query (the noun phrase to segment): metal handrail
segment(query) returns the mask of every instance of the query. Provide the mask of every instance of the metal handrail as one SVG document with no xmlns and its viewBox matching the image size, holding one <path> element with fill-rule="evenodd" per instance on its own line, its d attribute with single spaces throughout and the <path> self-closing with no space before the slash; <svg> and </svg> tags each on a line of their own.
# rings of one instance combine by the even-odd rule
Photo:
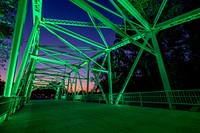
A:
<svg viewBox="0 0 200 133">
<path fill-rule="evenodd" d="M 124 103 L 124 102 L 131 103 L 153 103 L 165 104 L 169 104 L 167 98 L 169 98 L 171 103 L 171 104 L 190 105 L 200 105 L 200 89 L 197 89 L 193 90 L 179 90 L 163 91 L 159 91 L 143 92 L 139 92 L 123 93 L 121 98 L 119 102 Z M 75 98 L 77 99 L 75 100 L 85 100 L 96 101 L 100 101 L 98 100 L 104 101 L 101 94 L 90 94 L 86 95 L 77 97 L 80 99 Z M 113 96 L 113 101 L 115 102 L 117 98 L 117 96 L 121 93 L 114 93 Z M 105 94 L 107 98 L 108 98 L 108 94 Z M 170 95 L 166 95 L 167 92 Z"/>
</svg>

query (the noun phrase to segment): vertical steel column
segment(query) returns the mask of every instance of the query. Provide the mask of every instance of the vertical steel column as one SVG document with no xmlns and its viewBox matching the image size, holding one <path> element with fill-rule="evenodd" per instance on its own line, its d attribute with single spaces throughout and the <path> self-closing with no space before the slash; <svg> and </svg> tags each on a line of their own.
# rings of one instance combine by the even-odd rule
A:
<svg viewBox="0 0 200 133">
<path fill-rule="evenodd" d="M 76 70 L 75 76 L 75 80 L 74 93 L 74 100 L 75 100 L 77 93 L 76 94 L 77 84 L 77 80 L 78 76 L 77 78 L 78 75 Z"/>
<path fill-rule="evenodd" d="M 60 97 L 60 86 L 62 85 L 59 85 L 57 89 L 55 98 L 57 101 Z"/>
<path fill-rule="evenodd" d="M 113 99 L 112 86 L 112 74 L 111 65 L 111 61 L 110 50 L 107 54 L 107 58 L 108 72 L 108 81 L 109 95 L 109 104 L 113 104 Z"/>
<path fill-rule="evenodd" d="M 14 35 L 13 37 L 11 50 L 9 63 L 8 64 L 8 69 L 6 78 L 6 82 L 5 86 L 4 95 L 6 97 L 10 97 L 11 95 L 12 87 L 14 79 L 15 72 L 17 64 L 19 50 L 21 41 L 22 33 L 24 25 L 24 24 L 26 17 L 27 10 L 28 0 L 19 0 L 17 14 L 16 18 L 16 22 L 14 31 Z"/>
<path fill-rule="evenodd" d="M 88 61 L 87 71 L 88 69 L 87 74 L 87 96 L 88 94 L 89 88 L 89 84 L 90 72 L 90 61 Z"/>
<path fill-rule="evenodd" d="M 66 93 L 66 98 L 68 101 L 68 92 L 70 87 L 68 86 L 70 86 L 70 82 L 69 79 L 70 75 L 69 74 L 68 80 Z"/>
<path fill-rule="evenodd" d="M 84 100 L 84 92 L 83 88 L 82 81 L 80 74 L 79 75 L 79 80 L 82 91 L 82 97 Z"/>
<path fill-rule="evenodd" d="M 151 37 L 154 48 L 154 50 L 158 53 L 156 57 L 156 58 L 158 65 L 159 70 L 161 77 L 165 92 L 166 92 L 167 99 L 169 104 L 170 109 L 173 109 L 171 102 L 171 95 L 170 91 L 171 93 L 171 89 L 170 85 L 166 71 L 162 57 L 159 47 L 156 36 L 154 33 L 151 33 Z"/>
<path fill-rule="evenodd" d="M 32 79 L 30 86 L 29 85 L 30 88 L 28 94 L 28 99 L 29 97 L 28 101 L 31 97 L 31 96 L 33 88 L 33 81 Z"/>
</svg>

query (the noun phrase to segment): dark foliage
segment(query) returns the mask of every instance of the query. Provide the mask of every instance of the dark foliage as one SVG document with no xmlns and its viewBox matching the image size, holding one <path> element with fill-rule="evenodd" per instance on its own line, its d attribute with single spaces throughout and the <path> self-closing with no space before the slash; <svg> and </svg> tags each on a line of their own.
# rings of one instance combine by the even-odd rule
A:
<svg viewBox="0 0 200 133">
<path fill-rule="evenodd" d="M 195 89 L 199 87 L 198 82 L 199 78 L 195 78 L 200 74 L 199 66 L 200 68 L 199 58 L 200 60 L 200 54 L 199 39 L 200 35 L 197 28 L 200 22 L 200 19 L 192 21 L 158 32 L 157 37 L 158 41 L 165 65 L 172 89 Z M 133 74 L 125 91 L 127 92 L 140 91 L 163 90 L 161 79 L 158 69 L 158 66 L 155 57 L 146 52 L 144 52 Z M 131 44 L 127 45 L 111 52 L 112 63 L 113 87 L 113 92 L 119 92 L 137 55 L 139 48 Z M 192 1 L 174 0 L 168 2 L 158 22 L 159 23 L 177 16 L 197 8 L 200 3 L 199 1 Z M 161 4 L 161 0 L 150 0 L 144 1 L 140 5 L 139 1 L 131 0 L 134 5 L 142 15 L 149 23 L 153 23 L 155 16 Z M 100 76 L 99 80 L 105 92 L 108 93 L 108 85 L 107 74 L 103 73 Z M 119 42 L 122 39 L 117 33 L 115 43 Z M 126 31 L 130 35 L 134 35 L 136 31 Z M 103 61 L 103 58 L 99 58 L 98 61 L 100 65 Z M 131 15 L 127 13 L 127 16 Z M 139 42 L 143 42 L 140 39 Z M 105 63 L 105 69 L 107 66 Z M 133 18 L 129 17 L 130 18 L 134 20 Z M 151 41 L 148 42 L 151 43 Z"/>
<path fill-rule="evenodd" d="M 4 81 L 0 79 L 0 96 L 3 95 L 4 87 L 5 85 L 5 81 Z"/>
<path fill-rule="evenodd" d="M 10 50 L 11 46 L 11 39 L 14 31 L 15 19 L 16 14 L 17 10 L 17 6 L 18 0 L 1 0 L 0 5 L 0 52 L 0 69 L 5 69 L 5 65 L 9 57 Z"/>
</svg>

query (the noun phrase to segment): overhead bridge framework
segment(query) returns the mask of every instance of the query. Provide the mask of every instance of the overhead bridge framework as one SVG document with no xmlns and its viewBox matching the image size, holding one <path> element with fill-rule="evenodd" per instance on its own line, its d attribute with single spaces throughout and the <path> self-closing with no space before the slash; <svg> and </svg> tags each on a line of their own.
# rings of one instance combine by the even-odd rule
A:
<svg viewBox="0 0 200 133">
<path fill-rule="evenodd" d="M 160 74 L 167 98 L 171 96 L 171 90 L 170 85 L 160 51 L 159 45 L 157 41 L 156 35 L 159 31 L 196 19 L 200 18 L 200 10 L 199 8 L 171 19 L 164 22 L 158 23 L 158 21 L 167 2 L 167 0 L 163 0 L 163 1 L 154 20 L 153 24 L 148 23 L 132 4 L 127 0 L 110 0 L 110 2 L 116 10 L 116 12 L 95 1 L 89 0 L 69 0 L 83 10 L 89 15 L 90 21 L 59 20 L 60 19 L 44 18 L 42 15 L 42 0 L 32 0 L 33 18 L 33 27 L 23 55 L 22 60 L 17 75 L 15 73 L 18 59 L 21 38 L 24 25 L 26 18 L 28 0 L 19 0 L 19 3 L 14 33 L 12 44 L 4 94 L 5 97 L 13 97 L 23 96 L 29 99 L 31 94 L 31 91 L 38 86 L 45 86 L 52 82 L 56 82 L 52 86 L 57 88 L 57 93 L 56 98 L 59 98 L 61 88 L 65 88 L 65 94 L 70 91 L 77 95 L 77 90 L 79 92 L 84 90 L 83 83 L 85 81 L 87 93 L 89 91 L 90 79 L 91 74 L 93 73 L 95 81 L 100 87 L 104 100 L 113 105 L 112 80 L 112 73 L 111 66 L 112 62 L 110 52 L 130 43 L 140 48 L 137 56 L 114 103 L 117 105 L 121 98 L 129 81 L 144 51 L 154 55 L 157 61 Z M 65 27 L 79 27 L 92 28 L 96 30 L 98 36 L 101 40 L 101 44 L 100 42 L 71 30 Z M 54 44 L 56 45 L 44 45 L 40 43 L 41 35 L 41 28 L 43 28 L 56 38 L 62 42 L 62 45 Z M 124 38 L 119 42 L 111 46 L 106 38 L 106 34 L 103 33 L 102 29 L 110 29 Z M 109 94 L 107 99 L 99 82 L 98 78 L 101 72 L 108 73 L 108 82 Z M 117 24 L 112 22 L 111 18 L 108 18 L 95 8 L 96 7 L 101 8 L 109 13 L 118 17 L 124 22 L 127 22 L 127 25 Z M 139 22 L 137 24 L 128 18 L 119 7 L 119 4 Z M 61 35 L 67 36 L 86 44 L 85 46 L 80 46 L 70 41 Z M 126 33 L 126 30 L 133 30 L 136 34 L 132 36 Z M 103 64 L 100 64 L 95 60 L 100 57 L 104 58 Z M 91 68 L 92 63 L 99 67 L 98 69 Z M 168 98 L 169 107 L 172 108 L 172 101 Z M 104 68 L 104 63 L 107 63 L 108 69 Z M 138 42 L 139 39 L 143 39 L 143 43 Z M 14 82 L 14 76 L 16 75 L 16 79 Z M 151 40 L 151 45 L 148 41 Z"/>
</svg>

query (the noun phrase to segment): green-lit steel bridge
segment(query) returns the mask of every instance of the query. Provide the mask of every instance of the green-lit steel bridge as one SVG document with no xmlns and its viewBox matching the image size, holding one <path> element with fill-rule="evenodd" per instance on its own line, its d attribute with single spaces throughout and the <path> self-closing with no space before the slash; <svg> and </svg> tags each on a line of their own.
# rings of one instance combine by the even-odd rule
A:
<svg viewBox="0 0 200 133">
<path fill-rule="evenodd" d="M 33 22 L 32 30 L 27 43 L 25 51 L 20 51 L 24 53 L 22 59 L 21 63 L 17 72 L 15 72 L 17 64 L 22 35 L 27 12 L 28 0 L 19 0 L 18 9 L 11 50 L 6 80 L 5 90 L 0 102 L 1 110 L 0 108 L 1 122 L 17 110 L 23 105 L 28 102 L 31 96 L 31 92 L 39 87 L 43 87 L 54 82 L 51 88 L 56 89 L 56 99 L 75 101 L 91 102 L 111 104 L 117 105 L 130 104 L 142 106 L 145 104 L 159 104 L 166 105 L 171 109 L 179 105 L 184 105 L 190 108 L 190 110 L 198 110 L 200 105 L 200 90 L 171 90 L 170 84 L 168 78 L 160 51 L 156 36 L 160 31 L 200 18 L 200 8 L 194 10 L 160 23 L 157 23 L 168 0 L 163 0 L 159 8 L 152 24 L 148 23 L 132 4 L 127 0 L 109 0 L 110 4 L 115 8 L 115 12 L 102 4 L 92 0 L 70 0 L 70 2 L 76 5 L 88 14 L 89 21 L 59 20 L 61 19 L 46 18 L 42 16 L 42 0 L 32 0 Z M 124 93 L 127 85 L 141 57 L 144 52 L 147 52 L 155 56 L 162 81 L 164 90 L 163 91 L 149 92 L 144 92 Z M 131 43 L 140 48 L 137 56 L 131 68 L 119 93 L 113 93 L 112 80 L 112 73 L 111 66 L 112 62 L 110 52 Z M 59 44 L 52 45 L 48 44 L 41 44 L 40 40 L 42 36 L 42 30 L 44 30 L 50 34 L 49 38 L 54 37 L 61 42 Z M 114 45 L 108 44 L 108 39 L 105 32 L 107 29 L 120 35 L 123 39 Z M 109 93 L 105 94 L 98 80 L 100 73 L 108 73 L 108 83 Z M 92 74 L 95 78 L 95 83 L 97 83 L 101 91 L 101 95 L 93 94 L 86 94 L 82 91 L 84 90 L 88 93 L 91 87 L 90 80 Z M 87 33 L 84 35 L 70 29 L 71 27 L 75 27 L 81 30 L 93 30 L 101 41 L 98 41 L 93 38 L 88 37 Z M 120 19 L 124 24 L 120 24 L 113 22 L 111 18 L 108 18 L 101 12 L 102 10 Z M 136 23 L 131 20 L 124 14 L 119 5 L 125 9 L 138 22 Z M 131 36 L 125 32 L 128 30 L 133 30 L 136 35 Z M 102 64 L 100 64 L 95 60 L 100 57 L 104 59 Z M 99 67 L 98 69 L 92 68 L 92 63 Z M 69 41 L 66 36 L 76 40 L 74 41 Z M 108 69 L 104 68 L 104 63 L 107 63 Z M 68 92 L 73 92 L 73 95 L 69 95 Z M 79 42 L 85 45 L 78 45 Z M 142 43 L 137 40 L 142 40 Z"/>
</svg>

